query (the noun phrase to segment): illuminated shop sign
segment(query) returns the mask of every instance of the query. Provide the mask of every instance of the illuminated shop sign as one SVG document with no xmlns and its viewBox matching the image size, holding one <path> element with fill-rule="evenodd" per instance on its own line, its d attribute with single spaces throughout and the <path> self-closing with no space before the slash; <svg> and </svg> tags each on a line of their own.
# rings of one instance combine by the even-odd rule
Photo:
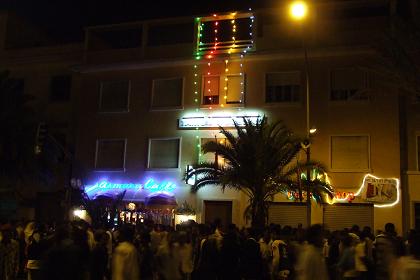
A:
<svg viewBox="0 0 420 280">
<path fill-rule="evenodd" d="M 334 196 L 333 200 L 336 201 L 347 202 L 351 202 L 355 199 L 355 195 L 354 192 L 334 192 Z M 291 191 L 287 192 L 287 198 L 290 200 L 300 200 L 299 198 L 300 196 L 298 191 Z M 307 194 L 306 196 L 306 191 L 302 191 L 302 200 L 306 200 Z M 312 193 L 310 193 L 310 197 L 312 198 Z"/>
<path fill-rule="evenodd" d="M 209 128 L 230 127 L 234 127 L 234 121 L 240 126 L 244 126 L 244 118 L 249 119 L 252 123 L 256 123 L 258 119 L 262 117 L 260 114 L 254 113 L 247 113 L 249 114 L 244 113 L 239 115 L 212 115 L 206 116 L 202 115 L 196 116 L 187 116 L 179 118 L 179 128 L 185 128 L 183 129 L 192 128 Z"/>
<path fill-rule="evenodd" d="M 367 173 L 364 177 L 361 185 L 357 192 L 345 191 L 338 191 L 334 192 L 334 198 L 330 199 L 327 194 L 325 197 L 325 201 L 330 204 L 339 203 L 350 203 L 355 200 L 362 202 L 369 202 L 374 204 L 374 207 L 390 207 L 398 204 L 400 197 L 399 179 L 394 178 L 380 178 Z M 287 198 L 291 200 L 299 200 L 299 192 L 292 191 L 287 193 Z M 302 199 L 306 201 L 306 192 L 302 191 Z"/>
<path fill-rule="evenodd" d="M 145 183 L 141 184 L 129 183 L 115 183 L 104 180 L 98 182 L 93 185 L 89 185 L 85 187 L 85 191 L 90 197 L 95 195 L 99 193 L 105 193 L 109 191 L 117 191 L 128 190 L 139 191 L 146 190 L 150 192 L 169 192 L 173 191 L 176 187 L 175 183 L 169 181 L 165 181 L 157 182 L 153 179 L 148 179 Z"/>
<path fill-rule="evenodd" d="M 394 178 L 379 178 L 369 174 L 367 174 L 364 178 L 361 186 L 358 191 L 355 195 L 360 197 L 364 200 L 369 202 L 373 202 L 375 207 L 388 207 L 396 205 L 399 202 L 400 198 L 399 180 Z"/>
</svg>

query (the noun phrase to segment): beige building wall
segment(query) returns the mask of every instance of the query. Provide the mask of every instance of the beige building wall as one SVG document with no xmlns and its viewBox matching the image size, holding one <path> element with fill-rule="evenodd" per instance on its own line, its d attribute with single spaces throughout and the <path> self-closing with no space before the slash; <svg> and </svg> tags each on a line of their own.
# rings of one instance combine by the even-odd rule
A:
<svg viewBox="0 0 420 280">
<path fill-rule="evenodd" d="M 242 215 L 246 205 L 246 198 L 241 194 L 228 190 L 223 193 L 217 188 L 206 188 L 190 195 L 189 188 L 182 180 L 185 165 L 197 163 L 198 153 L 196 135 L 209 138 L 215 130 L 200 130 L 199 134 L 194 130 L 178 130 L 177 120 L 197 109 L 194 100 L 194 64 L 198 65 L 199 76 L 207 71 L 207 60 L 193 60 L 193 44 L 170 45 L 166 47 L 150 47 L 143 41 L 139 49 L 100 51 L 86 50 L 86 63 L 80 67 L 81 90 L 78 96 L 79 123 L 77 158 L 84 164 L 86 169 L 91 171 L 94 165 L 96 139 L 101 138 L 127 138 L 126 172 L 110 172 L 105 175 L 110 181 L 122 178 L 130 182 L 138 181 L 148 176 L 170 177 L 179 182 L 176 194 L 180 202 L 186 200 L 198 209 L 198 221 L 204 221 L 203 200 L 227 200 L 233 202 L 232 221 L 240 226 L 245 225 Z M 395 88 L 384 87 L 380 78 L 372 74 L 368 75 L 366 93 L 370 100 L 330 101 L 331 73 L 333 69 L 345 67 L 366 67 L 377 57 L 374 50 L 367 46 L 377 33 L 386 26 L 386 16 L 376 16 L 359 19 L 328 19 L 320 13 L 313 19 L 312 31 L 308 43 L 310 83 L 310 123 L 318 128 L 311 147 L 311 157 L 324 163 L 329 169 L 328 173 L 333 187 L 339 191 L 357 191 L 366 173 L 383 178 L 399 178 L 401 169 L 400 162 L 400 152 L 398 92 Z M 297 135 L 305 136 L 306 127 L 304 86 L 305 82 L 303 52 L 299 35 L 292 27 L 277 19 L 272 19 L 278 11 L 256 11 L 256 51 L 246 55 L 244 59 L 232 58 L 229 62 L 229 73 L 238 73 L 241 61 L 246 78 L 245 106 L 241 108 L 227 106 L 219 110 L 226 112 L 257 111 L 268 116 L 270 121 L 283 120 Z M 369 167 L 365 170 L 334 170 L 331 166 L 331 136 L 369 136 Z M 301 75 L 301 100 L 295 103 L 265 104 L 265 76 L 267 72 L 299 71 Z M 182 137 L 180 170 L 156 172 L 147 170 L 148 139 L 157 137 Z M 128 113 L 98 113 L 99 82 L 109 80 L 131 80 L 130 108 Z M 184 82 L 182 109 L 158 111 L 151 110 L 152 79 L 182 77 Z M 385 223 L 393 222 L 402 233 L 402 211 L 401 202 L 392 208 L 374 208 L 374 229 L 383 229 Z M 417 161 L 412 157 L 415 146 L 412 135 L 419 131 L 419 119 L 410 117 L 409 131 L 410 171 Z M 212 73 L 224 73 L 224 57 L 211 60 Z M 313 204 L 312 209 L 312 221 L 318 223 L 323 221 L 323 207 Z M 135 23 L 143 30 L 143 40 L 147 38 L 148 27 L 158 22 Z M 90 172 L 87 179 L 91 183 L 106 174 L 97 172 Z M 321 3 L 317 11 L 326 11 L 331 3 Z M 205 114 L 211 113 L 207 107 L 201 105 L 199 112 Z M 279 195 L 276 201 L 287 201 L 285 196 Z M 183 22 L 191 22 L 191 18 L 177 20 Z M 88 32 L 88 36 L 95 31 L 93 26 Z M 353 6 L 365 5 L 359 2 Z M 128 59 L 132 54 L 133 60 Z M 170 20 L 162 22 L 167 24 Z"/>
</svg>

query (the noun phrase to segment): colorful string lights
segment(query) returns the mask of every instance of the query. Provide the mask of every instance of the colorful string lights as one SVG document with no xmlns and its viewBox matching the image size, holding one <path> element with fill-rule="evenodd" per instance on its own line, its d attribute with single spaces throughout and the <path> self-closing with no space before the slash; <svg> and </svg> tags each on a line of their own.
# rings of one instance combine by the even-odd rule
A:
<svg viewBox="0 0 420 280">
<path fill-rule="evenodd" d="M 234 106 L 240 110 L 244 102 L 244 92 L 245 90 L 243 60 L 245 54 L 253 49 L 253 27 L 254 17 L 250 9 L 245 13 L 240 13 L 234 12 L 222 15 L 214 14 L 208 17 L 196 18 L 197 28 L 197 36 L 195 58 L 197 60 L 205 59 L 207 62 L 197 63 L 204 66 L 207 63 L 207 67 L 202 69 L 201 74 L 199 67 L 195 64 L 194 81 L 194 104 L 196 104 L 196 113 L 203 109 L 212 110 L 217 108 L 221 109 Z M 235 85 L 234 90 L 240 90 L 237 102 L 229 102 L 228 97 L 229 93 L 230 77 L 241 76 L 239 87 Z M 200 131 L 196 126 L 196 134 L 199 163 L 201 156 Z M 224 72 L 219 74 L 219 65 L 224 62 Z M 201 81 L 201 91 L 199 89 L 198 77 L 202 74 Z M 231 73 L 231 67 L 240 73 Z M 232 80 L 232 84 L 237 85 L 238 80 Z M 198 95 L 198 92 L 201 92 L 201 99 Z"/>
</svg>

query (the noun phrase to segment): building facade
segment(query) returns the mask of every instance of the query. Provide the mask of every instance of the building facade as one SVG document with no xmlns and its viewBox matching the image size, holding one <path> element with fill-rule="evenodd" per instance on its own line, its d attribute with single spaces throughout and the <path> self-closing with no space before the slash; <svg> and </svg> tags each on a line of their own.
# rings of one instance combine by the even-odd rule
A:
<svg viewBox="0 0 420 280">
<path fill-rule="evenodd" d="M 224 141 L 217 126 L 232 127 L 232 119 L 240 121 L 243 116 L 254 118 L 265 115 L 270 122 L 282 120 L 298 135 L 306 136 L 306 110 L 310 109 L 310 126 L 316 126 L 318 132 L 312 138 L 311 157 L 324 163 L 328 168 L 328 178 L 336 193 L 335 199 L 322 205 L 312 204 L 311 223 L 324 223 L 331 229 L 339 229 L 357 224 L 382 230 L 386 222 L 393 222 L 400 231 L 419 225 L 420 216 L 419 167 L 420 120 L 418 99 L 401 96 L 397 86 L 387 86 L 386 78 L 370 70 L 381 58 L 373 46 L 377 36 L 389 27 L 391 10 L 388 1 L 346 1 L 345 3 L 323 2 L 310 7 L 313 12 L 304 24 L 293 23 L 286 15 L 286 8 L 205 15 L 201 17 L 164 19 L 87 28 L 83 64 L 73 68 L 80 82 L 76 103 L 77 127 L 76 160 L 83 170 L 85 189 L 91 197 L 125 192 L 124 201 L 141 204 L 157 194 L 164 193 L 174 197 L 179 204 L 186 201 L 196 209 L 198 222 L 211 222 L 220 217 L 225 224 L 247 225 L 242 215 L 248 203 L 245 195 L 231 190 L 221 191 L 219 187 L 208 187 L 193 195 L 183 177 L 189 166 L 200 161 L 214 160 L 214 155 L 202 154 L 201 145 L 210 140 Z M 294 194 L 277 194 L 270 210 L 269 221 L 292 226 L 306 223 L 305 207 Z M 308 70 L 310 98 L 306 100 L 306 70 Z M 303 50 L 307 50 L 308 59 L 306 64 Z"/>
<path fill-rule="evenodd" d="M 83 47 L 82 43 L 61 44 L 48 37 L 42 30 L 13 13 L 0 11 L 0 51 L 1 71 L 6 70 L 10 72 L 10 77 L 18 83 L 18 93 L 30 97 L 26 105 L 34 111 L 34 118 L 31 122 L 45 123 L 48 128 L 49 139 L 54 139 L 55 149 L 68 154 L 61 156 L 57 165 L 63 165 L 63 170 L 58 171 L 57 176 L 50 185 L 34 182 L 27 182 L 23 184 L 15 183 L 12 187 L 2 183 L 0 187 L 3 207 L 0 207 L 0 217 L 7 219 L 32 219 L 36 218 L 43 221 L 53 220 L 62 220 L 64 215 L 60 201 L 65 188 L 69 185 L 69 172 L 68 168 L 75 141 L 73 92 L 77 90 L 77 78 L 71 70 L 71 66 L 82 63 Z M 32 137 L 35 143 L 35 132 Z"/>
</svg>

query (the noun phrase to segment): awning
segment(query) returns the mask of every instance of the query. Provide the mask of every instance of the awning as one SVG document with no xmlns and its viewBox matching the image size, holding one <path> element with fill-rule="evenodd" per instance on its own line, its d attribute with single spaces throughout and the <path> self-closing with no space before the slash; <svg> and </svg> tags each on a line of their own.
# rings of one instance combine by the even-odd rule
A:
<svg viewBox="0 0 420 280">
<path fill-rule="evenodd" d="M 167 194 L 160 193 L 158 194 L 152 195 L 146 198 L 145 203 L 146 206 L 150 208 L 175 208 L 177 207 L 177 203 L 175 197 Z"/>
</svg>

